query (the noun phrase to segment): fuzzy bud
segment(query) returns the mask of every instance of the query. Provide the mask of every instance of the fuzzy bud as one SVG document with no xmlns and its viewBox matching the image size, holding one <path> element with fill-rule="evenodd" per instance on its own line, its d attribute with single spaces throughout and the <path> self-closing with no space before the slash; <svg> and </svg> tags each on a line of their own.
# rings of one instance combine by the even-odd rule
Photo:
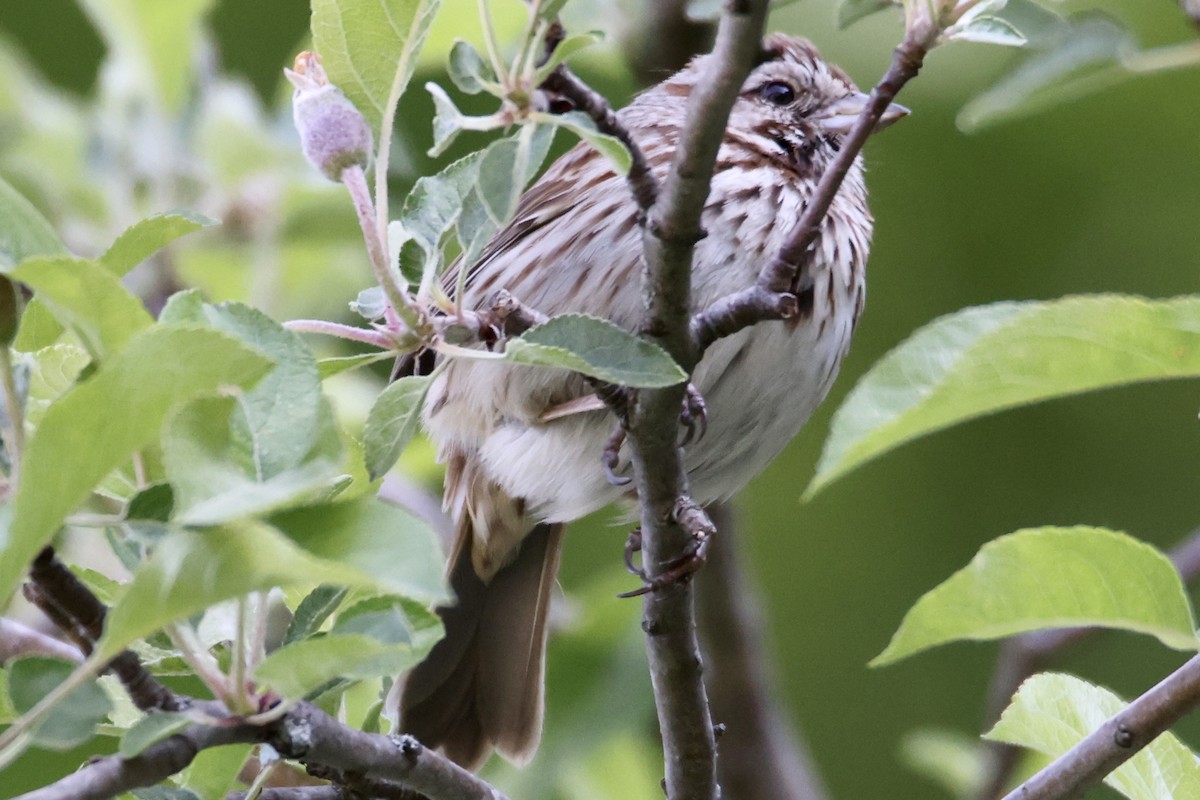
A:
<svg viewBox="0 0 1200 800">
<path fill-rule="evenodd" d="M 362 114 L 337 86 L 331 84 L 316 55 L 306 50 L 297 56 L 294 70 L 285 69 L 285 75 L 295 87 L 293 102 L 293 118 L 301 137 L 302 149 L 310 163 L 331 180 L 340 181 L 343 170 L 354 165 L 366 168 L 372 148 L 371 130 Z"/>
</svg>

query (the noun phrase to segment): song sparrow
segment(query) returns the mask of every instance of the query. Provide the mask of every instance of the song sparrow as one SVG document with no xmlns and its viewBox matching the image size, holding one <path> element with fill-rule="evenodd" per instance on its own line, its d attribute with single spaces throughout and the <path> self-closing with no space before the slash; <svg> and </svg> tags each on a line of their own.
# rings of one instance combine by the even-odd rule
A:
<svg viewBox="0 0 1200 800">
<path fill-rule="evenodd" d="M 614 419 L 601 409 L 547 419 L 547 413 L 591 392 L 581 377 L 561 371 L 456 359 L 436 378 L 428 398 L 424 419 L 446 465 L 445 503 L 458 528 L 448 575 L 458 603 L 439 610 L 448 635 L 408 677 L 400 701 L 400 728 L 466 766 L 477 767 L 493 748 L 516 762 L 529 760 L 541 739 L 546 610 L 557 570 L 563 525 L 621 498 L 630 491 L 607 480 L 600 459 Z M 860 162 L 854 163 L 808 255 L 814 284 L 800 296 L 800 318 L 761 324 L 715 343 L 691 377 L 708 405 L 707 435 L 688 444 L 684 453 L 694 498 L 703 504 L 731 496 L 767 465 L 795 435 L 830 388 L 863 307 L 865 266 L 872 228 Z M 697 310 L 751 284 L 792 228 L 866 99 L 845 73 L 823 61 L 813 46 L 803 39 L 774 34 L 765 40 L 761 61 L 749 75 L 730 115 L 702 221 L 707 234 L 695 247 L 691 306 Z M 523 197 L 514 220 L 494 237 L 466 280 L 465 306 L 480 307 L 500 288 L 543 313 L 586 312 L 634 330 L 643 312 L 640 221 L 630 190 L 603 155 L 583 143 L 561 157 Z M 661 179 L 670 165 L 691 92 L 704 73 L 707 57 L 703 57 L 639 96 L 618 114 Z M 881 126 L 907 113 L 897 106 L 888 110 Z"/>
</svg>

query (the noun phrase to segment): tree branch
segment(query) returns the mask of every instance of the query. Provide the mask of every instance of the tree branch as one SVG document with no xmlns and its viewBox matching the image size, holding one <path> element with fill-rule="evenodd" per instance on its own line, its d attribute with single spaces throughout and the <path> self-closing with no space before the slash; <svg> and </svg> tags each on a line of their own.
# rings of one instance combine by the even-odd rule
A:
<svg viewBox="0 0 1200 800">
<path fill-rule="evenodd" d="M 738 535 L 730 505 L 721 502 L 707 509 L 720 534 L 714 537 L 705 569 L 698 575 L 697 598 L 698 622 L 706 659 L 705 682 L 711 697 L 714 719 L 726 726 L 719 740 L 718 774 L 723 793 L 730 798 L 771 798 L 775 800 L 824 800 L 828 796 L 806 750 L 791 729 L 776 698 L 779 694 L 763 637 L 765 622 L 755 585 L 739 561 Z"/>
<path fill-rule="evenodd" d="M 666 348 L 689 372 L 699 357 L 688 329 L 691 260 L 694 244 L 701 236 L 700 219 L 729 112 L 759 49 L 766 15 L 767 0 L 727 0 L 713 56 L 689 103 L 688 114 L 669 173 L 650 215 L 643 238 L 649 306 L 643 325 L 644 333 Z M 709 800 L 719 796 L 715 763 L 715 739 L 704 686 L 695 627 L 692 585 L 685 581 L 673 581 L 646 594 L 643 609 L 643 623 L 665 757 L 665 790 L 670 800 Z M 631 409 L 628 428 L 642 517 L 643 561 L 649 581 L 672 570 L 672 562 L 699 545 L 678 518 L 677 510 L 694 508 L 677 441 L 678 416 L 686 389 L 684 385 L 641 393 Z"/>
<path fill-rule="evenodd" d="M 370 734 L 350 728 L 309 703 L 300 703 L 275 719 L 260 724 L 232 714 L 222 703 L 176 696 L 156 681 L 129 650 L 110 663 L 135 701 L 141 708 L 194 708 L 216 723 L 194 726 L 154 744 L 135 757 L 111 756 L 94 760 L 75 773 L 41 789 L 21 796 L 18 800 L 105 800 L 132 789 L 155 785 L 188 766 L 202 749 L 236 743 L 270 743 L 282 757 L 302 761 L 317 773 L 344 775 L 351 788 L 360 785 L 407 793 L 380 796 L 415 800 L 418 794 L 434 800 L 506 800 L 502 794 L 482 780 L 408 736 Z M 54 555 L 52 548 L 44 548 L 31 569 L 32 593 L 54 614 L 54 618 L 80 640 L 81 648 L 90 653 L 95 641 L 101 637 L 106 608 Z"/>
<path fill-rule="evenodd" d="M 1071 800 L 1082 796 L 1085 790 L 1101 782 L 1104 777 L 1133 756 L 1200 703 L 1200 656 L 1194 656 L 1180 668 L 1137 699 L 1070 750 L 1006 796 L 1003 800 Z"/>
<path fill-rule="evenodd" d="M 17 657 L 29 655 L 49 656 L 82 663 L 83 659 L 79 649 L 73 646 L 13 620 L 0 617 L 0 666 Z"/>
<path fill-rule="evenodd" d="M 1094 633 L 1096 628 L 1066 628 L 1031 632 L 1008 639 L 1002 645 L 988 693 L 985 714 L 985 728 L 991 727 L 999 718 L 1022 683 L 1045 665 L 1061 649 Z M 1002 796 L 1018 763 L 1021 748 L 1007 743 L 988 741 L 985 748 L 986 764 L 975 800 L 993 800 Z M 1185 583 L 1200 577 L 1200 528 L 1187 536 L 1168 554 Z"/>
<path fill-rule="evenodd" d="M 654 206 L 660 187 L 644 153 L 627 128 L 623 125 L 606 99 L 572 73 L 565 64 L 561 64 L 543 81 L 541 88 L 549 93 L 556 94 L 570 101 L 574 107 L 588 115 L 593 121 L 600 132 L 613 136 L 622 142 L 630 153 L 632 162 L 626 179 L 640 209 L 644 212 Z"/>
<path fill-rule="evenodd" d="M 25 593 L 27 598 L 41 609 L 75 641 L 84 655 L 90 655 L 102 634 L 106 609 L 95 596 L 56 556 L 52 547 L 46 547 L 39 553 L 30 570 L 30 583 Z M 140 710 L 181 710 L 186 704 L 150 674 L 131 651 L 123 650 L 105 668 L 115 674 Z"/>
</svg>

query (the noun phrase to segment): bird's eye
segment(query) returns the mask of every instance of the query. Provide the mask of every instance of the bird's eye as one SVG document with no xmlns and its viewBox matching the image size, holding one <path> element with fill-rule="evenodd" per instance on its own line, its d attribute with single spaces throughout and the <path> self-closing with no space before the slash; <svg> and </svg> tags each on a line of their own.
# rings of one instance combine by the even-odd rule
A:
<svg viewBox="0 0 1200 800">
<path fill-rule="evenodd" d="M 792 87 L 785 83 L 776 81 L 767 83 L 760 88 L 759 93 L 764 100 L 773 105 L 781 107 L 791 104 L 795 99 L 795 91 Z"/>
</svg>

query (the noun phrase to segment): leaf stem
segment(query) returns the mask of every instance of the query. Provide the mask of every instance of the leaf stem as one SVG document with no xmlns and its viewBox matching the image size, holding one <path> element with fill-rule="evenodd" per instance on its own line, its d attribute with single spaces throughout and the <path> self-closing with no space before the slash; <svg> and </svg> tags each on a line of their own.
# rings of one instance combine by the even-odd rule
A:
<svg viewBox="0 0 1200 800">
<path fill-rule="evenodd" d="M 416 33 L 429 9 L 432 0 L 421 0 L 414 14 L 414 24 L 402 48 L 382 116 L 375 162 L 375 197 L 376 213 L 375 228 L 377 240 L 382 243 L 386 254 L 387 228 L 389 219 L 388 178 L 391 145 L 395 115 L 401 98 L 411 76 L 413 60 L 424 38 Z"/>
<path fill-rule="evenodd" d="M 331 336 L 376 346 L 384 350 L 394 350 L 397 344 L 393 338 L 386 333 L 323 320 L 302 319 L 283 322 L 283 327 L 289 330 L 304 333 L 313 333 Z"/>
<path fill-rule="evenodd" d="M 488 0 L 478 0 L 478 6 L 486 47 L 490 61 L 500 83 L 506 91 L 512 89 L 508 69 L 500 55 L 497 40 L 489 6 Z"/>
<path fill-rule="evenodd" d="M 412 299 L 407 294 L 397 271 L 392 270 L 387 254 L 387 240 L 386 219 L 381 231 L 375 224 L 375 212 L 365 174 L 361 166 L 353 165 L 343 170 L 340 178 L 351 196 L 363 235 L 375 278 L 395 310 L 410 328 L 415 330 L 419 322 L 419 314 Z"/>
</svg>

